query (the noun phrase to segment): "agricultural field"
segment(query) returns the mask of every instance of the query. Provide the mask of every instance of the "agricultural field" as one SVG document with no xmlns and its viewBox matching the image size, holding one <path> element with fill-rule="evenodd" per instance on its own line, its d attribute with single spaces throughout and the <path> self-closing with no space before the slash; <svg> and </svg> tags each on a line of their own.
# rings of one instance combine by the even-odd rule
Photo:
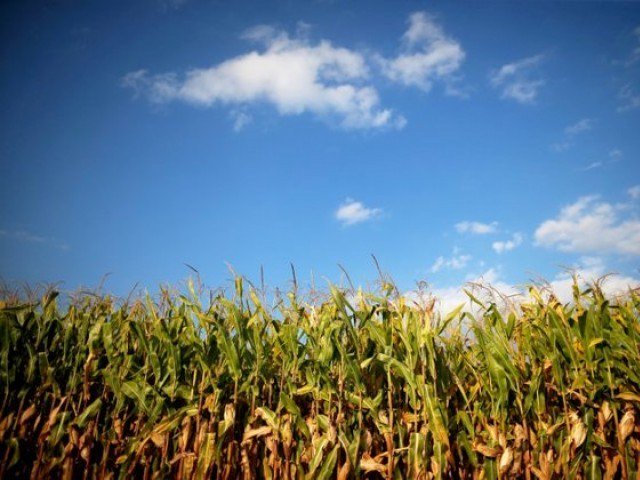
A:
<svg viewBox="0 0 640 480">
<path fill-rule="evenodd" d="M 162 290 L 158 296 L 124 301 L 105 294 L 60 297 L 54 290 L 30 301 L 6 292 L 0 300 L 0 478 L 65 478 L 294 479 L 413 478 L 640 479 L 640 296 L 634 290 L 619 298 L 607 298 L 597 284 L 581 289 L 575 285 L 573 302 L 563 304 L 543 289 L 532 286 L 522 303 L 506 305 L 469 294 L 468 306 L 441 315 L 431 302 L 417 302 L 400 295 L 389 282 L 369 293 L 333 287 L 324 294 L 304 295 L 295 289 L 270 300 L 238 277 L 231 292 L 204 293 L 192 285 L 184 293 Z"/>
<path fill-rule="evenodd" d="M 404 480 L 640 480 L 640 0 L 448 1 L 404 0 L 0 0 L 0 480 Z"/>
</svg>

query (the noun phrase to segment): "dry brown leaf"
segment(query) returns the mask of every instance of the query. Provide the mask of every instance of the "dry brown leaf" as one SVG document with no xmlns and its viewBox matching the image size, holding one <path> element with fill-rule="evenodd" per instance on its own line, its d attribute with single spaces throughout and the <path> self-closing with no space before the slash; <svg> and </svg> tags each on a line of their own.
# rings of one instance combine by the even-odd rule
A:
<svg viewBox="0 0 640 480">
<path fill-rule="evenodd" d="M 351 469 L 351 465 L 350 465 L 349 461 L 346 461 L 339 470 L 337 478 L 339 480 L 347 480 L 349 473 Z"/>
<path fill-rule="evenodd" d="M 473 446 L 473 450 L 481 454 L 486 457 L 491 458 L 496 458 L 501 452 L 501 448 L 495 447 L 490 447 L 485 444 L 477 442 L 474 442 Z"/>
<path fill-rule="evenodd" d="M 584 442 L 587 434 L 587 430 L 584 424 L 580 421 L 573 424 L 570 435 L 571 439 L 572 445 L 576 448 L 580 447 Z"/>
<path fill-rule="evenodd" d="M 503 451 L 500 457 L 499 464 L 499 470 L 500 474 L 506 473 L 510 468 L 513 462 L 514 458 L 514 454 L 512 448 L 508 447 Z"/>
<path fill-rule="evenodd" d="M 244 432 L 243 439 L 243 443 L 253 438 L 260 437 L 266 435 L 271 434 L 272 430 L 270 426 L 263 426 L 257 428 L 251 429 Z"/>
<path fill-rule="evenodd" d="M 600 409 L 604 423 L 605 424 L 609 422 L 613 415 L 613 412 L 608 401 L 604 401 Z"/>
<path fill-rule="evenodd" d="M 19 422 L 20 426 L 24 426 L 35 414 L 36 412 L 36 408 L 35 404 L 32 404 L 31 406 L 24 411 L 21 417 Z"/>
<path fill-rule="evenodd" d="M 620 422 L 619 427 L 619 434 L 622 442 L 626 441 L 626 439 L 630 436 L 634 429 L 635 425 L 635 413 L 631 410 L 627 410 L 624 415 Z"/>
<path fill-rule="evenodd" d="M 639 402 L 640 404 L 640 395 L 636 394 L 632 392 L 623 392 L 617 395 L 616 394 L 616 398 L 623 399 L 623 400 Z"/>
<path fill-rule="evenodd" d="M 385 464 L 378 462 L 372 458 L 369 454 L 365 452 L 361 458 L 360 463 L 360 468 L 366 473 L 376 471 L 382 474 L 385 474 L 387 468 Z"/>
<path fill-rule="evenodd" d="M 162 448 L 164 444 L 165 439 L 165 435 L 161 433 L 154 432 L 150 434 L 150 439 L 154 445 L 158 448 Z"/>
<path fill-rule="evenodd" d="M 9 425 L 11 425 L 13 418 L 14 413 L 10 413 L 0 421 L 0 437 L 3 437 L 5 432 L 9 429 Z"/>
<path fill-rule="evenodd" d="M 414 413 L 404 412 L 403 411 L 402 418 L 403 422 L 407 424 L 414 423 L 420 420 L 420 416 Z"/>
<path fill-rule="evenodd" d="M 487 425 L 487 429 L 490 435 L 491 439 L 494 443 L 498 443 L 499 439 L 499 434 L 498 427 L 495 425 Z"/>
</svg>

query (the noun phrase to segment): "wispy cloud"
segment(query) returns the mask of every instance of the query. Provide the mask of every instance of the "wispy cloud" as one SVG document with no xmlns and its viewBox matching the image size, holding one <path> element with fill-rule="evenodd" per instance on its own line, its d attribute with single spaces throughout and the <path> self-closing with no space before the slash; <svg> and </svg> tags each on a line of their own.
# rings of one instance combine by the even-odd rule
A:
<svg viewBox="0 0 640 480">
<path fill-rule="evenodd" d="M 613 149 L 608 152 L 606 159 L 600 160 L 596 160 L 591 162 L 581 169 L 581 171 L 588 171 L 605 167 L 611 164 L 618 162 L 623 156 L 622 150 L 617 149 Z"/>
<path fill-rule="evenodd" d="M 617 111 L 621 113 L 640 108 L 640 95 L 631 84 L 627 84 L 620 88 L 618 94 L 618 98 L 621 103 L 617 109 Z"/>
<path fill-rule="evenodd" d="M 59 240 L 54 237 L 49 237 L 40 235 L 21 229 L 12 230 L 0 229 L 0 238 L 5 238 L 7 239 L 25 243 L 32 243 L 46 245 L 63 250 L 68 250 L 69 246 L 66 242 Z"/>
<path fill-rule="evenodd" d="M 564 141 L 554 143 L 551 145 L 551 149 L 555 152 L 559 152 L 557 153 L 563 152 L 568 150 L 573 146 L 573 142 L 572 142 L 568 140 L 562 140 Z"/>
<path fill-rule="evenodd" d="M 608 155 L 611 160 L 613 161 L 617 161 L 623 157 L 623 152 L 619 149 L 615 148 L 617 149 L 614 149 L 610 150 Z"/>
<path fill-rule="evenodd" d="M 592 195 L 582 197 L 572 204 L 565 206 L 556 217 L 543 222 L 535 231 L 535 238 L 537 245 L 556 248 L 562 251 L 569 252 L 602 254 L 609 253 L 640 255 L 640 220 L 633 216 L 626 218 L 621 218 L 629 209 L 625 206 L 612 204 L 600 201 L 598 196 Z"/>
<path fill-rule="evenodd" d="M 619 71 L 621 76 L 627 79 L 623 85 L 619 88 L 617 96 L 619 105 L 618 103 L 617 112 L 622 113 L 640 108 L 640 92 L 638 94 L 636 78 L 629 76 L 637 74 L 637 65 L 640 60 L 640 24 L 633 29 L 630 36 L 633 38 L 633 46 L 630 52 L 626 57 L 626 59 L 613 61 L 614 65 L 625 67 L 625 69 Z"/>
<path fill-rule="evenodd" d="M 640 25 L 638 25 L 633 31 L 632 33 L 635 40 L 635 45 L 632 50 L 625 62 L 625 66 L 629 67 L 637 63 L 640 59 Z"/>
<path fill-rule="evenodd" d="M 566 127 L 565 130 L 565 134 L 569 136 L 574 136 L 581 133 L 588 131 L 592 129 L 594 124 L 594 120 L 589 118 L 583 118 L 575 123 Z"/>
<path fill-rule="evenodd" d="M 153 103 L 180 101 L 190 104 L 207 107 L 218 105 L 243 106 L 263 102 L 273 105 L 281 115 L 297 115 L 309 113 L 324 119 L 336 118 L 341 127 L 348 129 L 366 129 L 388 127 L 401 127 L 406 121 L 388 109 L 381 107 L 377 90 L 369 83 L 370 71 L 365 58 L 360 52 L 336 46 L 325 40 L 313 44 L 305 38 L 291 38 L 287 33 L 268 26 L 258 26 L 246 32 L 243 37 L 258 44 L 263 48 L 230 59 L 214 66 L 190 70 L 183 74 L 173 72 L 151 75 L 145 70 L 130 72 L 122 80 L 123 86 L 133 89 L 138 95 L 144 95 Z"/>
<path fill-rule="evenodd" d="M 253 121 L 253 117 L 249 114 L 243 111 L 233 110 L 230 112 L 230 116 L 233 121 L 233 128 L 234 132 L 239 132 L 247 126 Z"/>
<path fill-rule="evenodd" d="M 545 80 L 541 78 L 537 71 L 539 66 L 544 59 L 544 55 L 540 54 L 529 57 L 510 63 L 504 65 L 490 73 L 490 83 L 495 88 L 500 89 L 502 98 L 513 100 L 522 104 L 530 104 L 534 103 L 538 95 L 539 89 L 545 84 Z"/>
<path fill-rule="evenodd" d="M 404 85 L 417 87 L 424 91 L 429 91 L 435 81 L 443 81 L 447 86 L 446 92 L 450 94 L 461 94 L 460 90 L 453 86 L 456 80 L 453 75 L 460 69 L 466 55 L 460 43 L 444 33 L 442 27 L 435 21 L 434 17 L 424 12 L 415 12 L 409 18 L 409 26 L 402 38 L 403 52 L 393 59 L 378 58 L 384 74 L 391 80 Z"/>
<path fill-rule="evenodd" d="M 510 239 L 502 241 L 496 241 L 492 243 L 493 250 L 499 254 L 513 250 L 522 244 L 524 237 L 521 233 L 514 233 Z"/>
<path fill-rule="evenodd" d="M 603 167 L 604 165 L 605 164 L 601 161 L 596 161 L 589 163 L 587 166 L 582 169 L 583 171 L 587 171 Z"/>
<path fill-rule="evenodd" d="M 335 213 L 335 218 L 344 226 L 349 226 L 371 220 L 378 217 L 382 214 L 382 209 L 378 208 L 371 208 L 366 206 L 361 202 L 348 198 L 338 208 Z"/>
<path fill-rule="evenodd" d="M 476 221 L 463 221 L 456 224 L 455 228 L 458 233 L 470 233 L 479 235 L 486 234 L 495 233 L 497 230 L 497 222 L 488 223 L 484 223 Z"/>
<path fill-rule="evenodd" d="M 595 124 L 594 120 L 590 118 L 583 118 L 572 124 L 565 127 L 564 132 L 564 139 L 551 145 L 552 150 L 559 153 L 570 149 L 574 144 L 576 136 L 583 133 L 591 130 Z"/>
<path fill-rule="evenodd" d="M 627 190 L 628 195 L 633 199 L 635 200 L 640 199 L 640 185 L 635 185 Z"/>
</svg>

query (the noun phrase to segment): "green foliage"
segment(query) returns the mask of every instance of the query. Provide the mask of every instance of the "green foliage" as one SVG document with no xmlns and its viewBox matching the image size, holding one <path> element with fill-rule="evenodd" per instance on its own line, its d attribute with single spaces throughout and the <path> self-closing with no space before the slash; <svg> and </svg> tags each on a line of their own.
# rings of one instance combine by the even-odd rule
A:
<svg viewBox="0 0 640 480">
<path fill-rule="evenodd" d="M 472 297 L 475 315 L 460 307 L 445 316 L 433 310 L 433 303 L 421 304 L 398 295 L 396 288 L 386 282 L 381 293 L 348 292 L 333 286 L 323 300 L 303 300 L 295 289 L 270 308 L 264 296 L 237 278 L 232 298 L 219 294 L 204 303 L 191 285 L 187 295 L 168 294 L 119 304 L 108 296 L 84 296 L 65 300 L 69 306 L 60 309 L 58 293 L 49 293 L 37 302 L 23 303 L 14 298 L 0 298 L 0 478 L 126 478 L 133 477 L 218 478 L 481 478 L 637 478 L 640 470 L 640 299 L 634 291 L 619 299 L 607 299 L 596 285 L 582 292 L 576 285 L 574 302 L 563 304 L 531 286 L 527 300 L 506 310 Z"/>
</svg>

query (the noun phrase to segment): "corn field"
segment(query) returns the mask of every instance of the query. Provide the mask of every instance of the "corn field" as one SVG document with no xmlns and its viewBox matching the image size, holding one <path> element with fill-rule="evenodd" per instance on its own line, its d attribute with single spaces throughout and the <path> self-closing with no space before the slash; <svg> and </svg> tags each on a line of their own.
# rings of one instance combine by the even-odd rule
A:
<svg viewBox="0 0 640 480">
<path fill-rule="evenodd" d="M 239 277 L 231 291 L 205 294 L 190 282 L 184 293 L 163 290 L 156 296 L 123 301 L 104 294 L 63 297 L 52 291 L 30 302 L 8 293 L 0 297 L 0 478 L 71 478 L 288 479 L 415 478 L 640 479 L 640 295 L 632 291 L 620 299 L 606 298 L 598 284 L 582 289 L 574 285 L 574 301 L 564 305 L 543 289 L 531 286 L 523 302 L 506 306 L 468 292 L 475 314 L 461 307 L 446 315 L 437 312 L 432 301 L 418 302 L 402 296 L 388 282 L 370 292 L 332 287 L 323 295 L 299 294 L 296 288 L 270 299 Z"/>
</svg>

